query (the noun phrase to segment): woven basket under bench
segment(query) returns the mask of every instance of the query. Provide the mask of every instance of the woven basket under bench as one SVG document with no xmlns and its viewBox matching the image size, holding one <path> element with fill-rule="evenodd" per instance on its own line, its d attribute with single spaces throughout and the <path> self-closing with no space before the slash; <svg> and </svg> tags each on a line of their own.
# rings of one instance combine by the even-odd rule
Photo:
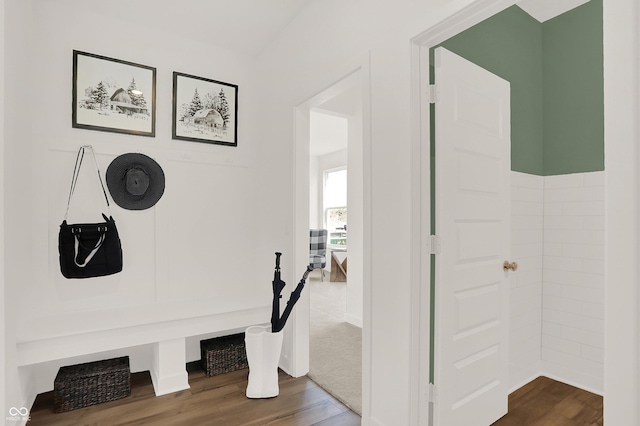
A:
<svg viewBox="0 0 640 426">
<path fill-rule="evenodd" d="M 131 394 L 129 356 L 87 363 L 61 367 L 54 381 L 54 412 L 59 413 L 85 407 L 126 397 Z"/>
<path fill-rule="evenodd" d="M 245 347 L 245 333 L 239 333 L 232 335 L 224 336 L 200 341 L 201 351 L 201 364 L 208 377 L 229 372 L 241 369 L 248 368 L 248 364 Z"/>
</svg>

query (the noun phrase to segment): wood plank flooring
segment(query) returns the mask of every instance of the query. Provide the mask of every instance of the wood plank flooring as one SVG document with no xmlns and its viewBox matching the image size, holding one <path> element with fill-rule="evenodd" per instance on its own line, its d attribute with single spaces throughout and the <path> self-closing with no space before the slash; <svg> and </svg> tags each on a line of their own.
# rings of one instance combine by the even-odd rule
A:
<svg viewBox="0 0 640 426">
<path fill-rule="evenodd" d="M 360 417 L 354 413 L 305 376 L 295 379 L 280 371 L 280 396 L 270 399 L 247 399 L 244 394 L 247 383 L 247 369 L 208 378 L 203 371 L 189 364 L 190 389 L 156 398 L 148 371 L 132 374 L 132 395 L 127 398 L 64 413 L 57 414 L 53 413 L 53 392 L 38 395 L 31 412 L 30 426 L 118 425 L 202 425 L 231 426 L 235 425 L 322 426 L 351 426 L 360 425 Z M 603 398 L 597 395 L 545 377 L 540 377 L 511 394 L 509 398 L 509 413 L 491 426 L 603 426 Z"/>
<path fill-rule="evenodd" d="M 306 377 L 292 378 L 280 370 L 280 393 L 278 397 L 269 399 L 249 399 L 245 397 L 248 369 L 241 370 L 208 378 L 203 371 L 189 363 L 189 379 L 190 389 L 162 396 L 155 396 L 149 372 L 135 373 L 131 376 L 131 396 L 119 400 L 58 414 L 53 412 L 53 391 L 38 395 L 30 414 L 30 426 L 45 425 L 49 426 L 98 425 L 112 426 L 125 425 L 151 425 L 158 426 L 181 425 L 205 425 L 228 426 L 238 425 L 319 426 L 337 425 L 350 426 L 360 425 L 360 417 Z"/>
<path fill-rule="evenodd" d="M 603 426 L 603 397 L 545 377 L 540 377 L 509 395 L 509 413 L 491 426 Z"/>
</svg>

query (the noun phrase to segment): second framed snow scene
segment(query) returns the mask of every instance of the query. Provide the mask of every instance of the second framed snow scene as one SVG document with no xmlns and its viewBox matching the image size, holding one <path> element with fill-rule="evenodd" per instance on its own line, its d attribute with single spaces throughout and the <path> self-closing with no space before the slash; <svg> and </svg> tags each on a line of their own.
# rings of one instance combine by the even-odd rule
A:
<svg viewBox="0 0 640 426">
<path fill-rule="evenodd" d="M 233 146 L 237 146 L 237 120 L 238 86 L 236 85 L 185 74 L 173 72 L 173 139 L 217 144 Z"/>
</svg>

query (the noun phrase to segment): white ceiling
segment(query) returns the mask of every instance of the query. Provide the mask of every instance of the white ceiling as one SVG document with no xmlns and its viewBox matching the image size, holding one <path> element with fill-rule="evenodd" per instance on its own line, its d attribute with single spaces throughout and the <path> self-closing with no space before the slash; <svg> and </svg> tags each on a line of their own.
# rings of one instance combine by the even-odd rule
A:
<svg viewBox="0 0 640 426">
<path fill-rule="evenodd" d="M 353 116 L 357 114 L 357 104 L 361 102 L 361 98 L 358 94 L 357 88 L 353 86 L 330 97 L 315 108 L 311 110 L 310 121 L 310 156 L 321 156 L 348 148 L 348 126 L 346 116 Z"/>
<path fill-rule="evenodd" d="M 516 4 L 531 16 L 540 22 L 544 22 L 559 15 L 588 2 L 590 0 L 523 0 Z"/>
<path fill-rule="evenodd" d="M 147 28 L 160 31 L 166 31 L 213 45 L 250 55 L 257 55 L 313 0 L 180 0 L 180 2 L 151 0 L 54 0 L 62 6 L 67 6 L 72 10 L 102 14 L 123 21 L 127 21 L 139 28 Z M 49 0 L 33 0 L 36 2 Z"/>
<path fill-rule="evenodd" d="M 255 55 L 260 53 L 308 4 L 316 0 L 183 0 L 179 2 L 151 0 L 54 0 L 62 6 L 66 6 L 71 10 L 102 14 L 123 21 L 127 21 L 139 28 L 147 28 L 159 31 L 165 31 L 249 55 Z M 589 1 L 590 0 L 521 0 L 518 5 L 538 21 L 543 22 Z M 36 2 L 49 0 L 33 0 Z"/>
<path fill-rule="evenodd" d="M 328 114 L 321 110 L 312 110 L 310 116 L 310 156 L 315 157 L 324 155 L 341 150 L 347 149 L 348 145 L 348 126 L 347 119 L 336 115 Z"/>
<path fill-rule="evenodd" d="M 318 0 L 183 0 L 179 2 L 151 0 L 54 0 L 61 6 L 80 12 L 100 14 L 144 28 L 156 31 L 169 31 L 173 34 L 179 34 L 184 37 L 249 55 L 257 55 L 310 3 Z M 583 4 L 590 0 L 521 0 L 517 5 L 539 21 L 543 22 Z M 346 140 L 330 132 L 327 123 L 323 123 L 324 129 L 317 134 L 318 139 L 311 144 L 312 155 L 320 155 L 346 148 Z M 352 89 L 326 102 L 318 109 L 349 115 L 353 114 L 355 98 Z M 36 3 L 49 0 L 32 0 Z"/>
</svg>

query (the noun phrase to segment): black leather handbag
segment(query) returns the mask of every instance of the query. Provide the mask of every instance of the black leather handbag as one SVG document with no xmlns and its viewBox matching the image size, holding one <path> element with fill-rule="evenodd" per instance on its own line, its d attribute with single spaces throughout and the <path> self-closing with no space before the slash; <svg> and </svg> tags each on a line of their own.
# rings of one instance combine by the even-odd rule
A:
<svg viewBox="0 0 640 426">
<path fill-rule="evenodd" d="M 115 222 L 111 216 L 109 201 L 100 174 L 92 147 L 88 145 L 80 148 L 77 157 L 65 217 L 60 227 L 58 244 L 61 274 L 67 278 L 89 278 L 109 275 L 121 272 L 123 265 L 121 243 Z M 80 170 L 86 151 L 90 151 L 104 195 L 109 213 L 109 217 L 102 213 L 105 222 L 68 224 L 67 217 Z"/>
</svg>

